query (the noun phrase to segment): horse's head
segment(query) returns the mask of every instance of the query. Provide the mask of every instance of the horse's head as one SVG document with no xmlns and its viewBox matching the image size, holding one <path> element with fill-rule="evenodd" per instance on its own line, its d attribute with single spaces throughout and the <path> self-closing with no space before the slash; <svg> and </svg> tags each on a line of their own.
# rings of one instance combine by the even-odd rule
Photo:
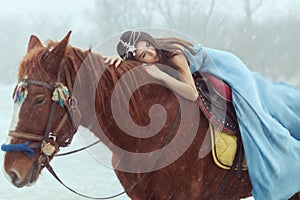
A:
<svg viewBox="0 0 300 200">
<path fill-rule="evenodd" d="M 54 154 L 58 152 L 59 148 L 67 145 L 71 140 L 77 128 L 69 112 L 70 106 L 68 101 L 69 97 L 67 74 L 60 75 L 63 68 L 63 64 L 66 60 L 65 56 L 68 46 L 70 31 L 65 38 L 60 42 L 45 47 L 36 36 L 31 36 L 28 46 L 27 53 L 19 65 L 18 82 L 13 94 L 14 104 L 13 118 L 11 122 L 7 144 L 2 145 L 2 150 L 6 151 L 4 163 L 4 168 L 7 175 L 11 182 L 17 187 L 21 187 L 34 183 L 37 179 L 40 172 L 43 167 L 43 163 L 52 159 Z"/>
</svg>

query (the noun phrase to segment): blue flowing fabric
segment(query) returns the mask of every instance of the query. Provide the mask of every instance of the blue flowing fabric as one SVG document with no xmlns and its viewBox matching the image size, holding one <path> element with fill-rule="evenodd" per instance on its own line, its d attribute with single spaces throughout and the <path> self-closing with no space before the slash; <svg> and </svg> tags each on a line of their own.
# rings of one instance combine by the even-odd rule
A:
<svg viewBox="0 0 300 200">
<path fill-rule="evenodd" d="M 223 80 L 231 86 L 232 90 L 233 104 L 235 108 L 239 122 L 239 126 L 245 151 L 249 173 L 253 189 L 252 194 L 256 200 L 274 200 L 287 199 L 300 190 L 300 91 L 284 83 L 272 83 L 261 76 L 257 73 L 250 71 L 240 59 L 234 55 L 228 52 L 203 47 L 200 45 L 194 45 L 193 50 L 197 53 L 193 56 L 186 48 L 185 53 L 189 61 L 192 74 L 196 71 L 207 72 Z"/>
</svg>

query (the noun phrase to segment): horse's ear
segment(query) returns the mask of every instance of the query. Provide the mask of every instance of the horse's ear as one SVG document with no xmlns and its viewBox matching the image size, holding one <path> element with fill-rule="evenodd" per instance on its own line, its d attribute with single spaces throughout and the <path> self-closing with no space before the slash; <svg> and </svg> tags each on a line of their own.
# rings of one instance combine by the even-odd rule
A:
<svg viewBox="0 0 300 200">
<path fill-rule="evenodd" d="M 38 38 L 37 36 L 33 35 L 31 35 L 28 45 L 27 52 L 28 52 L 32 49 L 36 48 L 37 47 L 43 47 L 42 43 L 41 42 Z"/>
<path fill-rule="evenodd" d="M 60 68 L 59 67 L 60 64 L 65 54 L 67 47 L 70 35 L 71 35 L 71 31 L 69 31 L 67 35 L 51 50 L 45 58 L 44 63 L 45 68 L 50 72 L 56 76 Z"/>
</svg>

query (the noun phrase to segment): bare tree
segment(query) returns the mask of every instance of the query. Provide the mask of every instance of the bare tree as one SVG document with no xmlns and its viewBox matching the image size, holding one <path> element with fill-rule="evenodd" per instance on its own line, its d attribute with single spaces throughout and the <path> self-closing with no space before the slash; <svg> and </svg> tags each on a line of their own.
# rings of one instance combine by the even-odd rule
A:
<svg viewBox="0 0 300 200">
<path fill-rule="evenodd" d="M 255 1 L 251 0 L 245 0 L 245 3 L 244 8 L 246 16 L 246 20 L 247 24 L 251 24 L 253 20 L 253 14 L 262 6 L 263 2 L 263 0 L 258 0 L 258 2 L 254 3 L 253 2 Z M 251 3 L 252 1 L 252 5 Z"/>
<path fill-rule="evenodd" d="M 208 23 L 210 19 L 213 14 L 213 12 L 215 5 L 215 0 L 211 0 L 211 2 L 207 16 L 205 19 L 204 26 L 205 26 L 203 38 L 204 38 L 204 41 L 207 37 L 207 31 Z"/>
<path fill-rule="evenodd" d="M 116 0 L 111 0 L 107 1 L 95 1 L 95 12 L 91 14 L 93 20 L 99 27 L 98 31 L 103 35 L 103 33 L 106 37 L 110 34 L 113 34 L 129 28 L 152 27 L 150 26 L 169 28 L 186 33 L 189 35 L 205 35 L 206 24 L 207 24 L 212 14 L 215 0 L 203 0 L 205 1 L 193 0 L 186 1 L 178 0 L 154 0 L 150 1 L 142 0 L 141 1 L 127 0 L 122 1 Z M 209 4 L 206 2 L 211 2 L 211 7 L 207 10 Z M 104 25 L 105 29 L 101 29 Z"/>
</svg>

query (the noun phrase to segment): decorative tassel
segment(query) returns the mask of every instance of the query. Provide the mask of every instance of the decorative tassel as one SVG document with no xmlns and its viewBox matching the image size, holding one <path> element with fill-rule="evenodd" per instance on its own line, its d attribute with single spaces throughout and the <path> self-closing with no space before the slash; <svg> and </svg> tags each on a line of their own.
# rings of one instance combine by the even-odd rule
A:
<svg viewBox="0 0 300 200">
<path fill-rule="evenodd" d="M 17 90 L 16 88 L 16 93 L 14 99 L 15 104 L 16 102 L 20 103 L 24 100 L 26 88 L 26 84 L 24 82 L 20 82 L 18 85 Z"/>
<path fill-rule="evenodd" d="M 53 92 L 52 100 L 55 101 L 57 101 L 61 107 L 63 107 L 65 102 L 67 101 L 70 96 L 68 89 L 68 88 L 61 83 L 56 83 L 55 90 Z"/>
<path fill-rule="evenodd" d="M 34 156 L 34 150 L 31 148 L 29 148 L 29 143 L 27 140 L 25 143 L 21 144 L 2 144 L 1 149 L 2 151 L 7 152 L 22 152 L 24 153 L 31 158 Z"/>
</svg>

